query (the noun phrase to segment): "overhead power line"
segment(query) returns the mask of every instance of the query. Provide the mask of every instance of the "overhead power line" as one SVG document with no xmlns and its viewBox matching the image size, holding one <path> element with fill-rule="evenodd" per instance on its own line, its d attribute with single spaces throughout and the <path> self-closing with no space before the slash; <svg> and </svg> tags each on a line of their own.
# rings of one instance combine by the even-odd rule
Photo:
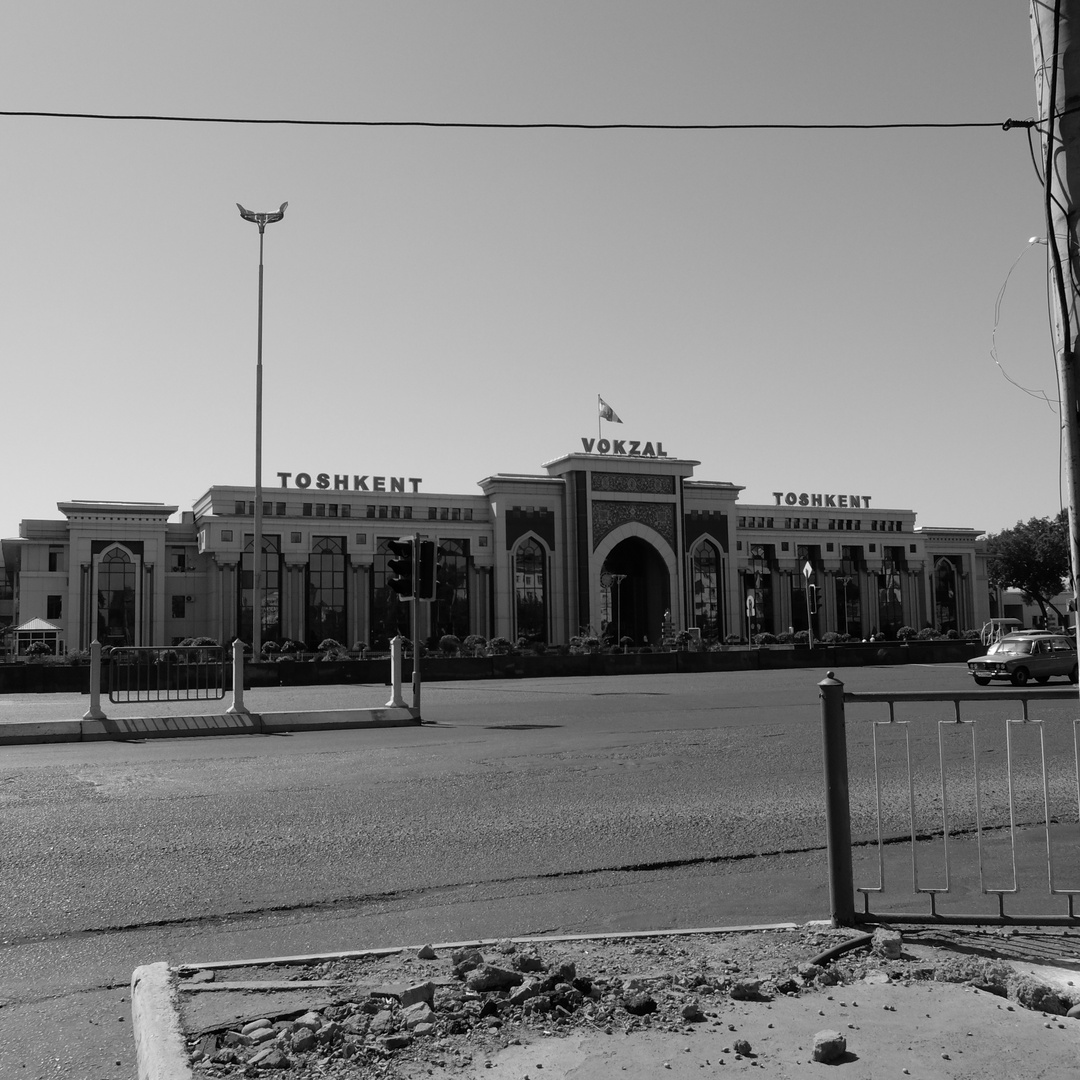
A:
<svg viewBox="0 0 1080 1080">
<path fill-rule="evenodd" d="M 1029 128 L 1037 125 L 1035 119 L 995 121 L 860 123 L 626 123 L 524 122 L 437 121 L 409 120 L 345 120 L 196 116 L 41 111 L 36 110 L 0 110 L 0 116 L 60 119 L 167 122 L 172 123 L 343 127 L 448 128 L 531 130 L 536 129 L 599 130 L 720 131 L 751 130 L 862 130 L 998 128 L 1005 130 L 1015 127 Z"/>
</svg>

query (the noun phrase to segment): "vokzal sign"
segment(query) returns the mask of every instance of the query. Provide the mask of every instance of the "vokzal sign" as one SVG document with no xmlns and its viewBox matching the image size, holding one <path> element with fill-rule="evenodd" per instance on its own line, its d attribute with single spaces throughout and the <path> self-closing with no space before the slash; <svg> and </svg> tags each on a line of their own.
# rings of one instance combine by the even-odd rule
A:
<svg viewBox="0 0 1080 1080">
<path fill-rule="evenodd" d="M 654 443 L 623 439 L 610 440 L 602 438 L 594 439 L 582 437 L 582 442 L 585 453 L 609 454 L 619 456 L 667 457 L 661 442 Z"/>
</svg>

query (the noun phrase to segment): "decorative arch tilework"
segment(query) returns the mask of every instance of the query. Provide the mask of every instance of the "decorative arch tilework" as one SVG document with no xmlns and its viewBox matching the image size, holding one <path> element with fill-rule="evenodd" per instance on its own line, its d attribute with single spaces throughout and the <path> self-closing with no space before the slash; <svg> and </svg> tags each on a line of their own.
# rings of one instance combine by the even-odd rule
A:
<svg viewBox="0 0 1080 1080">
<path fill-rule="evenodd" d="M 591 476 L 591 490 L 597 492 L 620 492 L 646 494 L 675 495 L 675 477 L 671 475 L 659 475 L 593 472 Z"/>
<path fill-rule="evenodd" d="M 593 545 L 595 550 L 606 536 L 615 529 L 626 524 L 638 523 L 648 526 L 664 538 L 672 548 L 676 548 L 675 504 L 624 502 L 592 500 Z"/>
</svg>

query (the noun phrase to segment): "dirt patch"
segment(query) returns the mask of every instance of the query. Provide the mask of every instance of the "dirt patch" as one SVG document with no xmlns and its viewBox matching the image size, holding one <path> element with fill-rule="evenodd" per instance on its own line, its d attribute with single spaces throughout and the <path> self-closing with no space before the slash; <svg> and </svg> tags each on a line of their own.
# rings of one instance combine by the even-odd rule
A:
<svg viewBox="0 0 1080 1080">
<path fill-rule="evenodd" d="M 182 1010 L 195 1075 L 213 1077 L 272 1075 L 305 1078 L 412 1080 L 492 1075 L 518 1079 L 623 1077 L 766 1067 L 772 1077 L 795 1077 L 822 1066 L 812 1060 L 817 1032 L 834 1030 L 846 1045 L 835 1063 L 844 1065 L 846 1080 L 889 1074 L 925 1077 L 1049 1077 L 1080 1060 L 1080 1024 L 1063 1015 L 1075 1000 L 1069 987 L 1047 987 L 999 959 L 923 944 L 916 935 L 880 942 L 876 951 L 847 930 L 806 928 L 752 932 L 486 943 L 482 947 L 373 954 L 300 965 L 268 965 L 219 971 L 190 971 L 181 983 Z"/>
</svg>

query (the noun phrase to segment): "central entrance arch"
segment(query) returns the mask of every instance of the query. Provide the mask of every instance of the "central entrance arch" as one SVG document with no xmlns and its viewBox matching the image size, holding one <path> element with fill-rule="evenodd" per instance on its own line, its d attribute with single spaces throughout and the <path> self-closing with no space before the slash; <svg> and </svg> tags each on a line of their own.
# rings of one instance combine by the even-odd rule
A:
<svg viewBox="0 0 1080 1080">
<path fill-rule="evenodd" d="M 648 541 L 633 535 L 616 544 L 604 559 L 603 568 L 613 575 L 623 575 L 622 580 L 612 586 L 603 601 L 604 618 L 608 624 L 603 633 L 617 640 L 628 635 L 637 646 L 644 645 L 646 637 L 651 644 L 661 643 L 664 614 L 671 607 L 671 586 L 669 568 L 661 553 Z"/>
</svg>

